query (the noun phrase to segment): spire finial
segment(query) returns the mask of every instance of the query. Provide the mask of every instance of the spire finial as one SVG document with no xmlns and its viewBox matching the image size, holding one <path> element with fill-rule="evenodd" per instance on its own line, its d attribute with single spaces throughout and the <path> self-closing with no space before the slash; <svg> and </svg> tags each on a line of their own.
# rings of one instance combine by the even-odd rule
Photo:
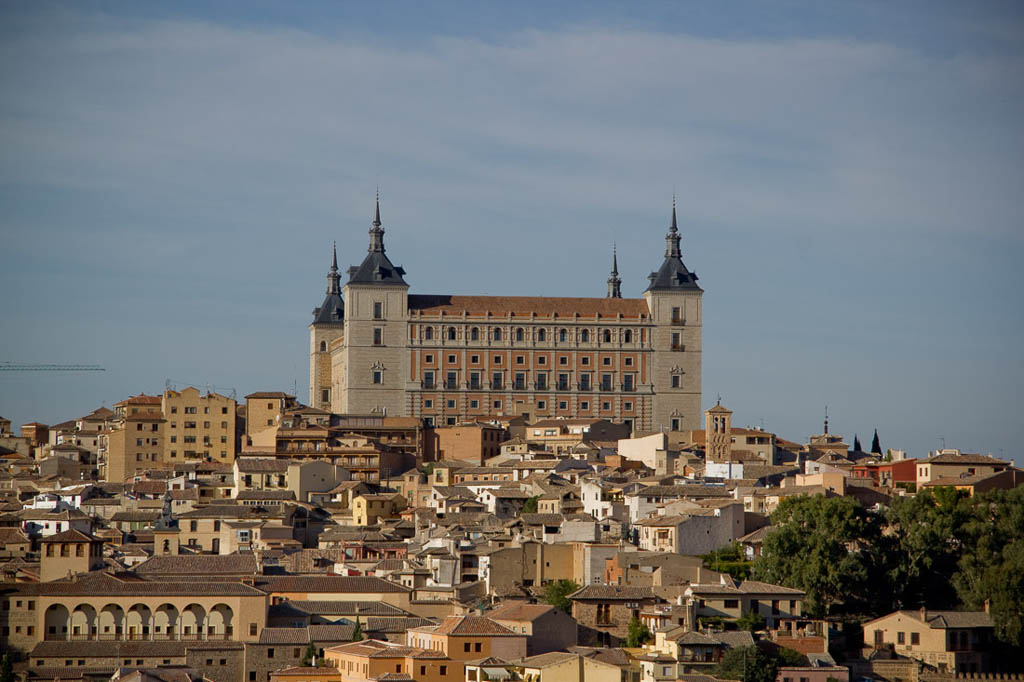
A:
<svg viewBox="0 0 1024 682">
<path fill-rule="evenodd" d="M 673 191 L 672 204 L 672 217 L 671 221 L 670 232 L 674 233 L 678 232 L 677 224 L 676 207 L 676 196 Z"/>
<path fill-rule="evenodd" d="M 334 240 L 332 248 L 332 257 L 331 272 L 337 272 L 338 268 L 337 263 L 336 240 Z"/>
<path fill-rule="evenodd" d="M 338 271 L 336 247 L 336 240 L 332 247 L 332 260 L 330 269 L 327 278 L 328 282 L 327 291 L 327 295 L 340 295 L 340 275 Z"/>
<path fill-rule="evenodd" d="M 613 259 L 612 268 L 608 282 L 608 298 L 621 298 L 621 280 L 619 277 L 617 266 L 617 246 L 613 241 Z"/>
<path fill-rule="evenodd" d="M 374 218 L 373 225 L 376 227 L 380 227 L 382 223 L 380 219 L 379 194 L 379 186 L 376 192 L 375 216 Z"/>
</svg>

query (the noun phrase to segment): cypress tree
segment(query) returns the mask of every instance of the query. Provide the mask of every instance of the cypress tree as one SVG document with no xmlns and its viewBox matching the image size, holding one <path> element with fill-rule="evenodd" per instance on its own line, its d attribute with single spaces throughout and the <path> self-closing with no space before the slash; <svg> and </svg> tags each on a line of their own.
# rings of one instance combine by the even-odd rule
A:
<svg viewBox="0 0 1024 682">
<path fill-rule="evenodd" d="M 875 428 L 871 449 L 871 452 L 875 454 L 881 455 L 882 451 L 880 445 L 879 436 L 878 438 L 877 428 Z"/>
<path fill-rule="evenodd" d="M 862 447 L 858 436 L 855 434 L 853 445 L 853 450 L 856 452 L 860 452 L 862 449 Z"/>
</svg>

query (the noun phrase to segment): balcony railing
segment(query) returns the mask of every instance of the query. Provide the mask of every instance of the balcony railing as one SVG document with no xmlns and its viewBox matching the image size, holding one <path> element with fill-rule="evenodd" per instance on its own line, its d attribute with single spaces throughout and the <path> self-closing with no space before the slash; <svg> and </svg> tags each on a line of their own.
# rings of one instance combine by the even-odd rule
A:
<svg viewBox="0 0 1024 682">
<path fill-rule="evenodd" d="M 550 389 L 546 381 L 535 381 L 535 389 L 543 391 Z"/>
<path fill-rule="evenodd" d="M 495 381 L 490 381 L 490 388 L 496 390 L 502 390 L 504 387 L 504 382 L 499 380 Z"/>
<path fill-rule="evenodd" d="M 556 390 L 561 391 L 566 391 L 570 390 L 570 384 L 567 382 L 558 382 L 556 385 Z"/>
<path fill-rule="evenodd" d="M 609 384 L 603 383 L 601 384 L 600 385 L 600 391 L 603 392 L 610 392 L 614 390 L 613 384 Z"/>
<path fill-rule="evenodd" d="M 512 386 L 513 390 L 526 390 L 527 386 L 526 381 L 513 381 Z"/>
<path fill-rule="evenodd" d="M 469 390 L 480 390 L 482 387 L 482 383 L 478 380 L 471 380 L 468 384 Z"/>
<path fill-rule="evenodd" d="M 432 380 L 423 380 L 421 383 L 421 387 L 425 389 L 433 389 L 436 387 L 436 383 Z"/>
<path fill-rule="evenodd" d="M 679 343 L 674 343 L 672 344 L 671 345 L 671 350 L 674 351 L 685 351 L 685 344 Z"/>
<path fill-rule="evenodd" d="M 458 381 L 445 380 L 444 384 L 444 388 L 448 390 L 456 390 L 460 387 Z"/>
</svg>

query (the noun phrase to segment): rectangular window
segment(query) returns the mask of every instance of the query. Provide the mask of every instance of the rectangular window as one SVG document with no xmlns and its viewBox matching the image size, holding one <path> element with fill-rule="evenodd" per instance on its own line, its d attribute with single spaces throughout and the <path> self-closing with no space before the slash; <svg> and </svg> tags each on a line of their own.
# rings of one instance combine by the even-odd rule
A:
<svg viewBox="0 0 1024 682">
<path fill-rule="evenodd" d="M 450 371 L 446 373 L 446 377 L 445 386 L 446 389 L 458 389 L 458 376 L 457 372 Z"/>
<path fill-rule="evenodd" d="M 546 356 L 538 356 L 537 359 L 537 364 L 540 365 L 546 365 Z"/>
<path fill-rule="evenodd" d="M 679 332 L 673 332 L 671 338 L 671 350 L 682 350 L 681 338 Z"/>
<path fill-rule="evenodd" d="M 433 400 L 431 399 L 425 399 L 424 402 L 424 407 L 425 409 L 429 409 L 433 408 Z"/>
<path fill-rule="evenodd" d="M 674 431 L 679 431 L 680 429 L 680 419 L 676 418 L 672 418 L 671 423 L 671 430 Z"/>
<path fill-rule="evenodd" d="M 680 386 L 680 376 L 678 375 L 672 375 L 671 378 L 671 387 L 674 388 L 679 388 Z"/>
<path fill-rule="evenodd" d="M 478 355 L 472 355 L 471 354 L 470 359 L 471 364 L 477 364 L 481 361 Z"/>
<path fill-rule="evenodd" d="M 580 361 L 581 365 L 586 366 L 590 365 L 590 359 L 588 356 L 584 356 L 580 358 Z"/>
<path fill-rule="evenodd" d="M 435 388 L 435 375 L 432 370 L 424 371 L 423 387 L 429 389 Z"/>
<path fill-rule="evenodd" d="M 374 370 L 372 374 L 372 384 L 382 384 L 382 370 Z"/>
<path fill-rule="evenodd" d="M 567 409 L 567 401 L 559 401 L 558 404 L 558 409 L 563 410 Z"/>
<path fill-rule="evenodd" d="M 897 643 L 901 645 L 906 643 L 905 642 L 905 633 L 903 632 L 898 632 L 897 635 Z"/>
<path fill-rule="evenodd" d="M 383 319 L 383 302 L 373 302 L 373 318 L 378 320 Z"/>
<path fill-rule="evenodd" d="M 521 355 L 517 355 L 515 359 L 516 364 L 520 364 L 521 365 L 525 363 L 525 357 Z"/>
<path fill-rule="evenodd" d="M 378 327 L 373 329 L 373 345 L 383 345 L 383 329 Z"/>
<path fill-rule="evenodd" d="M 479 407 L 479 401 L 475 399 L 474 400 L 470 400 L 470 401 L 469 405 L 471 409 L 478 409 Z"/>
<path fill-rule="evenodd" d="M 920 633 L 916 632 L 912 632 L 914 633 L 911 633 L 911 645 L 915 645 L 915 646 L 920 644 Z"/>
<path fill-rule="evenodd" d="M 624 365 L 628 367 L 632 367 L 633 365 L 633 358 L 631 357 L 628 357 L 624 358 Z"/>
<path fill-rule="evenodd" d="M 633 403 L 628 401 L 627 401 L 623 403 L 623 409 L 626 411 L 631 411 L 633 408 Z"/>
<path fill-rule="evenodd" d="M 546 401 L 540 400 L 537 403 L 537 409 L 542 410 L 546 409 Z"/>
<path fill-rule="evenodd" d="M 607 356 L 602 357 L 602 362 L 603 366 L 611 366 L 612 362 L 612 361 L 611 357 Z"/>
<path fill-rule="evenodd" d="M 724 608 L 730 609 L 734 609 L 739 607 L 739 601 L 734 599 L 725 599 L 724 602 Z"/>
<path fill-rule="evenodd" d="M 330 390 L 328 389 L 322 389 L 322 394 L 321 398 L 322 402 L 326 403 L 330 401 Z"/>
<path fill-rule="evenodd" d="M 452 399 L 448 399 L 446 403 L 448 409 L 455 409 L 456 407 L 456 401 Z"/>
<path fill-rule="evenodd" d="M 502 405 L 502 401 L 500 400 L 494 400 L 493 403 L 493 408 L 496 409 L 501 409 Z"/>
<path fill-rule="evenodd" d="M 583 410 L 589 410 L 590 408 L 589 401 L 581 401 L 580 404 L 580 409 Z"/>
</svg>

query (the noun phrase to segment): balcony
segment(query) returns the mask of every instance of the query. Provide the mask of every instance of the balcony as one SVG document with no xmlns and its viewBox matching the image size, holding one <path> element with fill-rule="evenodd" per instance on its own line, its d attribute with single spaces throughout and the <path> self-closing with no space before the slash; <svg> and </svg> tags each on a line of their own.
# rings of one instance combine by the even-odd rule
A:
<svg viewBox="0 0 1024 682">
<path fill-rule="evenodd" d="M 611 392 L 615 390 L 613 385 L 610 383 L 601 383 L 599 389 L 602 392 Z"/>
<path fill-rule="evenodd" d="M 459 387 L 459 382 L 457 381 L 446 380 L 443 385 L 445 390 L 457 390 Z"/>
<path fill-rule="evenodd" d="M 490 381 L 490 388 L 494 390 L 504 390 L 504 382 L 500 381 Z"/>
<path fill-rule="evenodd" d="M 569 391 L 571 386 L 570 382 L 558 382 L 556 385 L 556 391 Z"/>
<path fill-rule="evenodd" d="M 469 390 L 481 390 L 483 384 L 478 380 L 471 380 L 468 385 Z"/>
<path fill-rule="evenodd" d="M 673 351 L 685 351 L 686 349 L 685 344 L 679 343 L 672 343 L 670 349 Z"/>
<path fill-rule="evenodd" d="M 546 381 L 536 381 L 534 385 L 536 390 L 545 391 L 550 389 Z"/>
<path fill-rule="evenodd" d="M 636 391 L 636 387 L 635 384 L 629 383 L 624 383 L 621 387 L 621 391 L 631 393 Z"/>
<path fill-rule="evenodd" d="M 434 380 L 425 380 L 421 381 L 421 388 L 426 389 L 432 390 L 436 388 L 436 384 Z"/>
<path fill-rule="evenodd" d="M 578 385 L 579 391 L 589 391 L 593 390 L 592 385 L 589 381 L 581 381 Z"/>
<path fill-rule="evenodd" d="M 514 381 L 512 384 L 512 390 L 518 390 L 522 391 L 527 389 L 527 383 L 524 381 Z"/>
</svg>

